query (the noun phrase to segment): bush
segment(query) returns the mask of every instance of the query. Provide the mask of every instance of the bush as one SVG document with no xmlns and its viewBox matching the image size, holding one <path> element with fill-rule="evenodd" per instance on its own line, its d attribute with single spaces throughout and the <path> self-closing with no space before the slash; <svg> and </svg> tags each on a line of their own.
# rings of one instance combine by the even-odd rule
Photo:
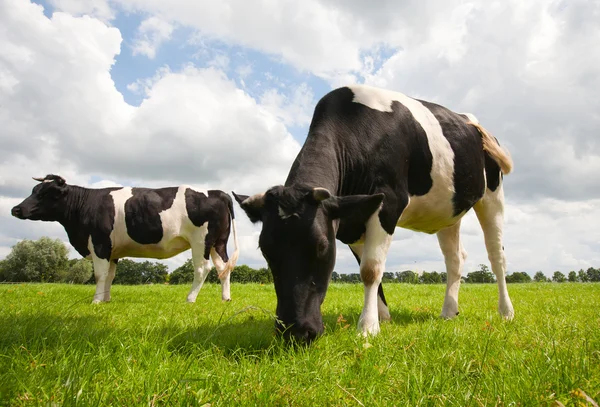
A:
<svg viewBox="0 0 600 407">
<path fill-rule="evenodd" d="M 16 244 L 6 258 L 2 263 L 2 277 L 4 281 L 19 282 L 55 282 L 62 281 L 67 273 L 68 265 L 68 248 L 58 239 L 52 239 L 47 237 L 43 237 L 36 241 L 28 240 L 24 240 Z"/>
<path fill-rule="evenodd" d="M 85 259 L 79 259 L 72 262 L 63 280 L 64 282 L 76 284 L 84 284 L 89 281 L 92 277 L 93 273 L 93 265 L 92 261 Z"/>
<path fill-rule="evenodd" d="M 483 264 L 479 264 L 480 270 L 475 271 L 467 274 L 466 281 L 468 283 L 495 283 L 495 277 L 493 273 L 489 271 L 489 268 Z"/>
<path fill-rule="evenodd" d="M 511 274 L 506 276 L 506 282 L 509 283 L 528 283 L 532 281 L 532 279 L 527 272 L 515 272 Z"/>
</svg>

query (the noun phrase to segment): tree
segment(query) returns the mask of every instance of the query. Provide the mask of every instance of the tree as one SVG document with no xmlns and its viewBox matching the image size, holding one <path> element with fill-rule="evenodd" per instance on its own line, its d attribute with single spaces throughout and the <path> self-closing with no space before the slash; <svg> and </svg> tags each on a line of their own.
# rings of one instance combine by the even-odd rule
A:
<svg viewBox="0 0 600 407">
<path fill-rule="evenodd" d="M 581 268 L 578 272 L 578 278 L 580 282 L 588 282 L 588 276 L 586 272 L 582 269 Z"/>
<path fill-rule="evenodd" d="M 480 269 L 473 272 L 467 274 L 466 283 L 495 283 L 495 278 L 493 273 L 489 271 L 489 268 L 484 264 L 480 264 L 479 267 Z"/>
<path fill-rule="evenodd" d="M 389 283 L 394 282 L 394 273 L 390 272 L 384 272 L 382 278 L 382 283 Z"/>
<path fill-rule="evenodd" d="M 43 237 L 36 241 L 28 240 L 24 240 L 16 244 L 6 258 L 2 263 L 2 272 L 4 281 L 23 282 L 54 282 L 61 281 L 64 277 L 67 271 L 68 263 L 68 248 L 58 239 L 52 239 L 47 237 Z"/>
<path fill-rule="evenodd" d="M 596 269 L 592 267 L 589 267 L 586 272 L 587 276 L 587 280 L 591 282 L 599 282 L 600 280 L 600 268 L 598 269 Z"/>
<path fill-rule="evenodd" d="M 70 265 L 68 270 L 63 280 L 64 282 L 76 284 L 84 284 L 90 280 L 93 274 L 93 263 L 89 260 L 81 258 L 83 259 L 77 259 L 74 261 L 69 261 Z"/>
<path fill-rule="evenodd" d="M 169 281 L 170 284 L 188 284 L 193 281 L 194 273 L 194 269 L 193 264 L 191 259 L 188 259 L 184 264 L 176 269 L 170 274 Z"/>
<path fill-rule="evenodd" d="M 560 283 L 566 282 L 567 280 L 564 274 L 559 271 L 555 271 L 552 278 L 553 281 Z"/>
<path fill-rule="evenodd" d="M 571 282 L 576 282 L 578 281 L 578 277 L 576 272 L 574 271 L 570 271 L 568 275 L 568 281 Z"/>
<path fill-rule="evenodd" d="M 410 270 L 404 270 L 406 271 L 398 272 L 396 273 L 396 277 L 397 281 L 403 283 L 418 284 L 419 282 L 419 278 L 418 274 Z"/>
<path fill-rule="evenodd" d="M 331 279 L 332 282 L 338 282 L 339 280 L 339 274 L 335 271 L 333 271 Z"/>
<path fill-rule="evenodd" d="M 527 283 L 532 281 L 532 280 L 528 273 L 524 272 L 515 272 L 511 274 L 506 276 L 506 282 L 509 283 Z"/>
<path fill-rule="evenodd" d="M 547 282 L 548 280 L 544 274 L 543 272 L 539 271 L 535 273 L 534 277 L 534 281 L 537 282 Z"/>
<path fill-rule="evenodd" d="M 116 275 L 114 281 L 115 284 L 129 284 L 164 283 L 168 274 L 168 267 L 158 262 L 152 263 L 148 261 L 141 262 L 137 262 L 127 259 L 121 259 L 117 265 Z"/>
<path fill-rule="evenodd" d="M 424 284 L 435 284 L 442 283 L 441 275 L 435 271 L 431 272 L 425 272 L 425 271 L 421 274 L 420 278 L 420 282 Z"/>
</svg>

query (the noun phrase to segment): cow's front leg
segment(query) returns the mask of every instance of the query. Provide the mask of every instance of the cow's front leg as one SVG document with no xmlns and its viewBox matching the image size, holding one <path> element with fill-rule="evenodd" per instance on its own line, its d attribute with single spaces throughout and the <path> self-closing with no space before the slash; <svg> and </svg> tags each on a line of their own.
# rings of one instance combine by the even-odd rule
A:
<svg viewBox="0 0 600 407">
<path fill-rule="evenodd" d="M 105 259 L 98 258 L 96 255 L 92 254 L 93 262 L 94 273 L 96 282 L 96 289 L 93 301 L 92 302 L 93 304 L 97 304 L 104 301 L 107 295 L 110 300 L 110 282 L 108 285 L 108 292 L 106 292 L 107 288 L 107 282 L 109 275 L 109 271 L 111 262 L 109 260 Z M 109 281 L 112 282 L 112 279 Z"/>
<path fill-rule="evenodd" d="M 364 286 L 364 307 L 358 323 L 358 329 L 364 336 L 371 335 L 376 335 L 379 331 L 379 319 L 378 304 L 379 300 L 378 291 L 382 278 L 385 267 L 385 262 L 392 237 L 383 228 L 380 223 L 378 211 L 371 216 L 367 224 L 363 248 L 360 265 L 360 273 Z"/>
<path fill-rule="evenodd" d="M 116 269 L 118 260 L 116 259 L 111 261 L 110 262 L 108 272 L 105 282 L 104 287 L 104 296 L 103 301 L 108 303 L 111 299 L 111 286 L 114 279 L 116 273 Z"/>
<path fill-rule="evenodd" d="M 378 287 L 378 313 L 380 322 L 391 321 L 391 316 L 387 304 L 383 290 L 381 282 Z M 355 245 L 348 245 L 354 255 L 360 267 L 361 259 L 363 251 L 363 244 L 359 244 Z"/>
</svg>

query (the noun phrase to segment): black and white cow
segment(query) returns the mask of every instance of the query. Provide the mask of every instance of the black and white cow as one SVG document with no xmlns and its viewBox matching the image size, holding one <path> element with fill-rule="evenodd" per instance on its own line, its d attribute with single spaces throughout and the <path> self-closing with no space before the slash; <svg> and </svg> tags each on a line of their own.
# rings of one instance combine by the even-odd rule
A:
<svg viewBox="0 0 600 407">
<path fill-rule="evenodd" d="M 390 318 L 381 283 L 387 254 L 396 226 L 437 235 L 447 268 L 447 288 L 441 316 L 449 319 L 458 314 L 458 295 L 462 268 L 466 255 L 459 238 L 461 218 L 473 206 L 483 230 L 489 259 L 498 281 L 500 314 L 510 320 L 514 313 L 505 282 L 506 263 L 502 243 L 503 207 L 502 173 L 508 174 L 512 168 L 511 158 L 477 121 L 473 115 L 456 113 L 436 104 L 411 98 L 400 93 L 359 85 L 338 88 L 324 96 L 316 106 L 306 141 L 291 168 L 284 186 L 277 186 L 255 196 L 233 195 L 251 220 L 263 224 L 258 244 L 273 273 L 277 298 L 277 316 L 290 334 L 310 341 L 324 330 L 320 308 L 326 292 L 335 261 L 335 238 L 349 245 L 360 265 L 360 273 L 364 286 L 364 307 L 357 326 L 363 334 L 378 334 L 380 321 Z"/>
<path fill-rule="evenodd" d="M 34 187 L 31 195 L 12 209 L 12 215 L 21 219 L 56 221 L 63 225 L 73 246 L 82 256 L 93 260 L 96 288 L 93 303 L 110 301 L 110 288 L 115 275 L 117 260 L 124 257 L 169 258 L 191 248 L 194 267 L 194 278 L 191 290 L 187 297 L 187 302 L 195 302 L 203 283 L 211 268 L 209 256 L 217 270 L 222 287 L 222 300 L 230 300 L 230 272 L 234 267 L 239 254 L 232 200 L 229 195 L 219 190 L 197 191 L 188 186 L 171 187 L 155 189 L 122 187 L 91 189 L 67 184 L 61 176 L 48 175 L 44 178 L 34 178 L 39 184 Z M 235 251 L 229 259 L 226 248 L 231 227 L 233 231 Z"/>
</svg>

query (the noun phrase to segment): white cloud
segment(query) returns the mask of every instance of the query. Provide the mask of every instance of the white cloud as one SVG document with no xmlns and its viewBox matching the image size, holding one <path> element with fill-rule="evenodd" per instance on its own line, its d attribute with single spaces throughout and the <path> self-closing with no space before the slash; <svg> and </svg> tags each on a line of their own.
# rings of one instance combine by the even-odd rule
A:
<svg viewBox="0 0 600 407">
<path fill-rule="evenodd" d="M 133 55 L 144 55 L 151 59 L 155 58 L 157 50 L 162 44 L 170 39 L 174 29 L 174 25 L 155 16 L 152 16 L 142 21 L 137 30 L 136 37 L 132 45 L 132 49 Z"/>
<path fill-rule="evenodd" d="M 49 0 L 49 3 L 57 10 L 66 12 L 72 15 L 77 16 L 88 15 L 104 21 L 109 21 L 115 19 L 115 11 L 112 9 L 107 0 Z"/>
</svg>

